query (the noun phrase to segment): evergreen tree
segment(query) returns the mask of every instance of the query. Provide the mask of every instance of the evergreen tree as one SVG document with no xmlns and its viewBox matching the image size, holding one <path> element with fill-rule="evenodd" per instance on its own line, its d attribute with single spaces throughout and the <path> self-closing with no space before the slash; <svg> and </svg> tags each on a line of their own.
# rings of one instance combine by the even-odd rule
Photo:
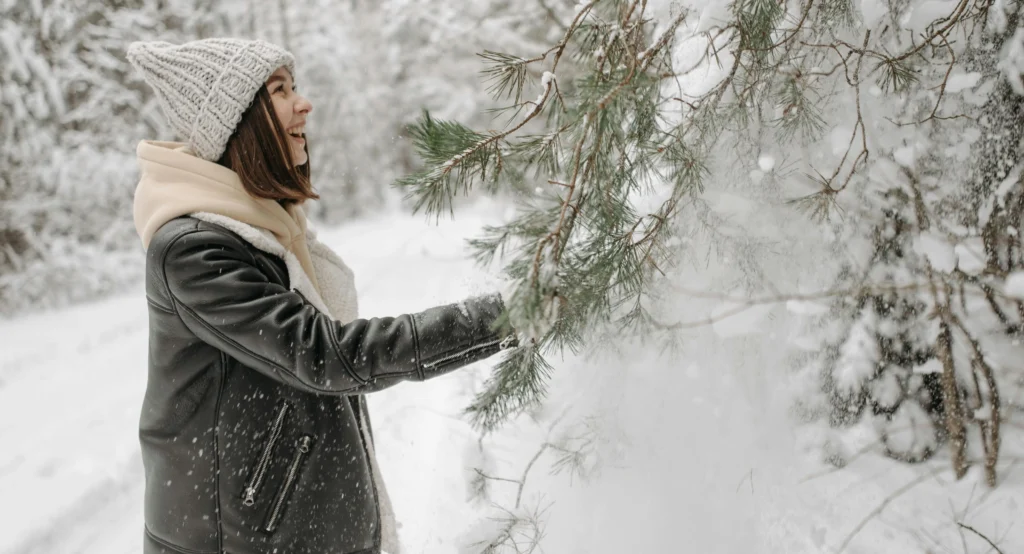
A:
<svg viewBox="0 0 1024 554">
<path fill-rule="evenodd" d="M 543 400 L 550 352 L 578 349 L 608 327 L 632 334 L 650 335 L 684 329 L 687 324 L 662 324 L 653 291 L 661 276 L 692 251 L 679 245 L 699 225 L 717 246 L 738 239 L 716 233 L 717 224 L 702 197 L 708 186 L 724 187 L 722 176 L 748 170 L 762 149 L 788 144 L 796 157 L 783 185 L 809 181 L 812 191 L 789 201 L 821 224 L 824 238 L 849 261 L 821 260 L 820 270 L 834 273 L 836 288 L 818 296 L 837 299 L 826 319 L 822 355 L 812 356 L 832 424 L 844 425 L 872 414 L 888 454 L 911 461 L 929 457 L 943 438 L 950 437 L 952 462 L 959 476 L 966 470 L 969 423 L 978 428 L 989 482 L 993 484 L 999 447 L 1000 387 L 1019 386 L 1019 371 L 995 361 L 1017 346 L 1004 334 L 988 331 L 995 318 L 1010 332 L 1021 326 L 1003 282 L 1017 266 L 1017 219 L 1000 219 L 1019 188 L 1014 170 L 1019 141 L 989 118 L 1020 101 L 1004 92 L 1021 78 L 1020 33 L 1016 32 L 1018 3 L 954 2 L 939 10 L 934 3 L 913 0 L 876 3 L 857 11 L 852 2 L 740 0 L 709 5 L 699 15 L 663 1 L 599 0 L 577 4 L 562 39 L 541 53 L 483 53 L 494 94 L 508 103 L 499 130 L 482 131 L 425 113 L 411 135 L 427 167 L 395 182 L 418 209 L 435 216 L 453 212 L 453 199 L 475 187 L 519 192 L 517 218 L 504 225 L 490 227 L 471 243 L 481 264 L 501 260 L 510 285 L 509 316 L 529 340 L 497 366 L 488 388 L 468 410 L 485 431 Z M 729 285 L 749 293 L 763 286 L 756 278 Z M 712 74 L 699 88 L 686 79 L 697 69 Z M 968 162 L 995 151 L 1010 153 L 977 166 Z M 897 436 L 909 423 L 926 433 Z"/>
<path fill-rule="evenodd" d="M 488 228 L 485 236 L 472 243 L 480 263 L 489 263 L 501 252 L 512 252 L 512 260 L 506 270 L 514 285 L 508 299 L 509 315 L 530 340 L 497 366 L 493 382 L 471 409 L 477 423 L 487 430 L 541 400 L 549 366 L 541 354 L 546 347 L 577 348 L 585 334 L 601 323 L 618 321 L 632 328 L 645 324 L 647 311 L 640 301 L 646 284 L 666 257 L 665 243 L 671 234 L 668 222 L 680 200 L 699 186 L 703 173 L 701 153 L 682 133 L 659 130 L 656 117 L 662 73 L 672 73 L 668 45 L 686 13 L 680 13 L 649 43 L 651 30 L 639 2 L 591 2 L 579 5 L 559 43 L 532 59 L 493 51 L 481 54 L 490 67 L 485 71 L 496 97 L 512 101 L 501 113 L 505 123 L 501 132 L 478 132 L 456 122 L 437 120 L 426 113 L 410 133 L 428 168 L 397 181 L 419 208 L 436 215 L 451 210 L 453 196 L 466 193 L 475 184 L 537 193 L 521 196 L 522 216 L 508 225 Z M 655 159 L 674 162 L 665 177 L 675 183 L 669 199 L 651 214 L 639 214 L 631 199 L 659 169 Z M 539 74 L 540 94 L 534 99 L 523 98 L 527 79 Z"/>
</svg>

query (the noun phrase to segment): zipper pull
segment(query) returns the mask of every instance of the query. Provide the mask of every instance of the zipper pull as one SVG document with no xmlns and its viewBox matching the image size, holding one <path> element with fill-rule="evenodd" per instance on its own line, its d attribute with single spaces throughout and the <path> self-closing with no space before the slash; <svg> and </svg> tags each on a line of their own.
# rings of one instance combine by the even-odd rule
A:
<svg viewBox="0 0 1024 554">
<path fill-rule="evenodd" d="M 510 334 L 503 339 L 499 345 L 499 350 L 505 350 L 509 348 L 515 344 L 516 346 L 518 343 L 515 334 Z"/>
<path fill-rule="evenodd" d="M 254 502 L 255 488 L 250 486 L 246 488 L 245 495 L 243 501 L 243 505 L 249 507 L 253 506 Z"/>
<path fill-rule="evenodd" d="M 310 451 L 311 442 L 311 438 L 308 436 L 304 436 L 300 439 L 298 448 L 299 452 L 304 454 Z"/>
</svg>

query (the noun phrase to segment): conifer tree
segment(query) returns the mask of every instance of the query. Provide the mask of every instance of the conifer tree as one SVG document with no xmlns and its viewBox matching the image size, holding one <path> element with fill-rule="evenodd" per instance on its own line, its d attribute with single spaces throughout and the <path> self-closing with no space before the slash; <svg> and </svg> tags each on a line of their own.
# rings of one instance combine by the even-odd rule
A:
<svg viewBox="0 0 1024 554">
<path fill-rule="evenodd" d="M 501 252 L 513 253 L 506 271 L 515 284 L 508 300 L 509 315 L 530 340 L 499 364 L 490 385 L 470 409 L 478 425 L 488 430 L 541 399 L 550 366 L 543 356 L 545 348 L 578 348 L 585 334 L 601 323 L 616 322 L 632 330 L 645 324 L 646 310 L 640 301 L 647 283 L 665 262 L 670 220 L 681 200 L 700 186 L 704 171 L 699 139 L 684 136 L 683 129 L 658 129 L 657 110 L 667 100 L 660 95 L 661 74 L 671 74 L 670 42 L 687 13 L 681 11 L 655 36 L 641 2 L 595 2 L 579 4 L 561 40 L 546 52 L 530 57 L 488 51 L 481 54 L 493 94 L 510 102 L 502 114 L 506 120 L 503 131 L 478 132 L 453 121 L 439 121 L 425 113 L 410 133 L 427 167 L 396 182 L 414 201 L 415 209 L 438 215 L 451 209 L 452 198 L 476 185 L 522 191 L 521 216 L 508 225 L 491 227 L 473 245 L 477 261 L 488 263 Z M 669 198 L 653 213 L 639 213 L 630 198 L 656 173 L 674 183 Z M 534 99 L 524 97 L 527 80 L 538 78 L 540 94 Z"/>
<path fill-rule="evenodd" d="M 836 287 L 817 296 L 834 299 L 822 350 L 811 357 L 833 424 L 842 426 L 865 417 L 921 425 L 931 437 L 895 439 L 897 424 L 879 427 L 888 454 L 910 461 L 928 458 L 946 436 L 958 476 L 965 472 L 969 425 L 976 424 L 990 484 L 999 450 L 1000 387 L 1019 382 L 1011 368 L 999 369 L 991 352 L 1016 346 L 1004 336 L 986 331 L 994 318 L 1016 334 L 1024 315 L 1003 285 L 1020 260 L 1016 203 L 1019 144 L 1004 115 L 1020 102 L 1010 88 L 1020 88 L 1024 47 L 1016 16 L 1020 2 L 951 2 L 895 1 L 859 6 L 848 0 L 781 3 L 769 0 L 722 1 L 692 13 L 673 3 L 641 0 L 599 0 L 577 3 L 562 39 L 541 53 L 481 53 L 493 93 L 507 103 L 499 129 L 482 131 L 424 114 L 411 134 L 426 168 L 395 182 L 417 210 L 433 215 L 452 214 L 452 199 L 473 189 L 517 191 L 518 217 L 504 225 L 487 227 L 471 244 L 480 263 L 501 259 L 511 286 L 508 315 L 529 339 L 498 365 L 487 387 L 468 410 L 485 431 L 542 401 L 551 366 L 544 357 L 555 351 L 580 348 L 601 328 L 644 335 L 684 329 L 686 324 L 662 324 L 650 296 L 655 284 L 687 251 L 679 246 L 680 232 L 702 224 L 715 242 L 715 222 L 704 219 L 703 190 L 754 164 L 765 145 L 791 145 L 797 159 L 785 180 L 810 182 L 811 192 L 787 201 L 820 224 L 828 241 L 854 263 L 822 260 L 821 271 L 834 272 Z M 681 83 L 697 69 L 712 75 L 698 93 Z M 685 58 L 680 39 L 705 44 Z M 975 164 L 971 161 L 995 151 L 1006 154 Z"/>
</svg>

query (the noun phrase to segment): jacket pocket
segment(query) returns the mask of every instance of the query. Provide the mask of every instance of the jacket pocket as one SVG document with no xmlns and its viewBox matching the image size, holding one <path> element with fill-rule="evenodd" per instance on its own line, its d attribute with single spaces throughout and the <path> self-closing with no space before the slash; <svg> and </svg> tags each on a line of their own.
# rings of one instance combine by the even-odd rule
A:
<svg viewBox="0 0 1024 554">
<path fill-rule="evenodd" d="M 274 449 L 282 434 L 286 417 L 291 405 L 286 402 L 282 402 L 275 416 L 262 451 L 250 475 L 242 494 L 242 505 L 247 506 L 253 506 L 257 495 L 265 481 L 266 475 L 273 457 Z"/>
<path fill-rule="evenodd" d="M 304 435 L 298 439 L 291 462 L 284 478 L 267 513 L 264 524 L 264 531 L 271 533 L 276 530 L 281 520 L 284 509 L 292 493 L 302 465 L 312 448 L 313 438 L 309 435 Z"/>
</svg>

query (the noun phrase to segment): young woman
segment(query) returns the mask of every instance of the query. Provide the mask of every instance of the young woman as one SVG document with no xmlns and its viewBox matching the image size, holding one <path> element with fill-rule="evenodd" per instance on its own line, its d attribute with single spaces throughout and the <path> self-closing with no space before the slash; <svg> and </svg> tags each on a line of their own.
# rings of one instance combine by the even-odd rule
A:
<svg viewBox="0 0 1024 554">
<path fill-rule="evenodd" d="M 126 56 L 154 90 L 170 123 L 186 139 L 182 143 L 142 141 L 136 149 L 142 175 L 135 194 L 134 219 L 146 253 L 150 340 L 148 384 L 140 417 L 140 440 L 146 473 L 144 553 L 215 554 L 359 554 L 399 551 L 394 519 L 375 458 L 371 427 L 363 395 L 406 381 L 424 381 L 518 345 L 515 330 L 496 325 L 505 308 L 498 293 L 395 317 L 359 319 L 352 271 L 308 229 L 302 204 L 317 197 L 311 186 L 304 128 L 313 106 L 295 89 L 293 55 L 271 43 L 233 39 L 210 39 L 177 45 L 161 42 L 132 43 Z"/>
</svg>

